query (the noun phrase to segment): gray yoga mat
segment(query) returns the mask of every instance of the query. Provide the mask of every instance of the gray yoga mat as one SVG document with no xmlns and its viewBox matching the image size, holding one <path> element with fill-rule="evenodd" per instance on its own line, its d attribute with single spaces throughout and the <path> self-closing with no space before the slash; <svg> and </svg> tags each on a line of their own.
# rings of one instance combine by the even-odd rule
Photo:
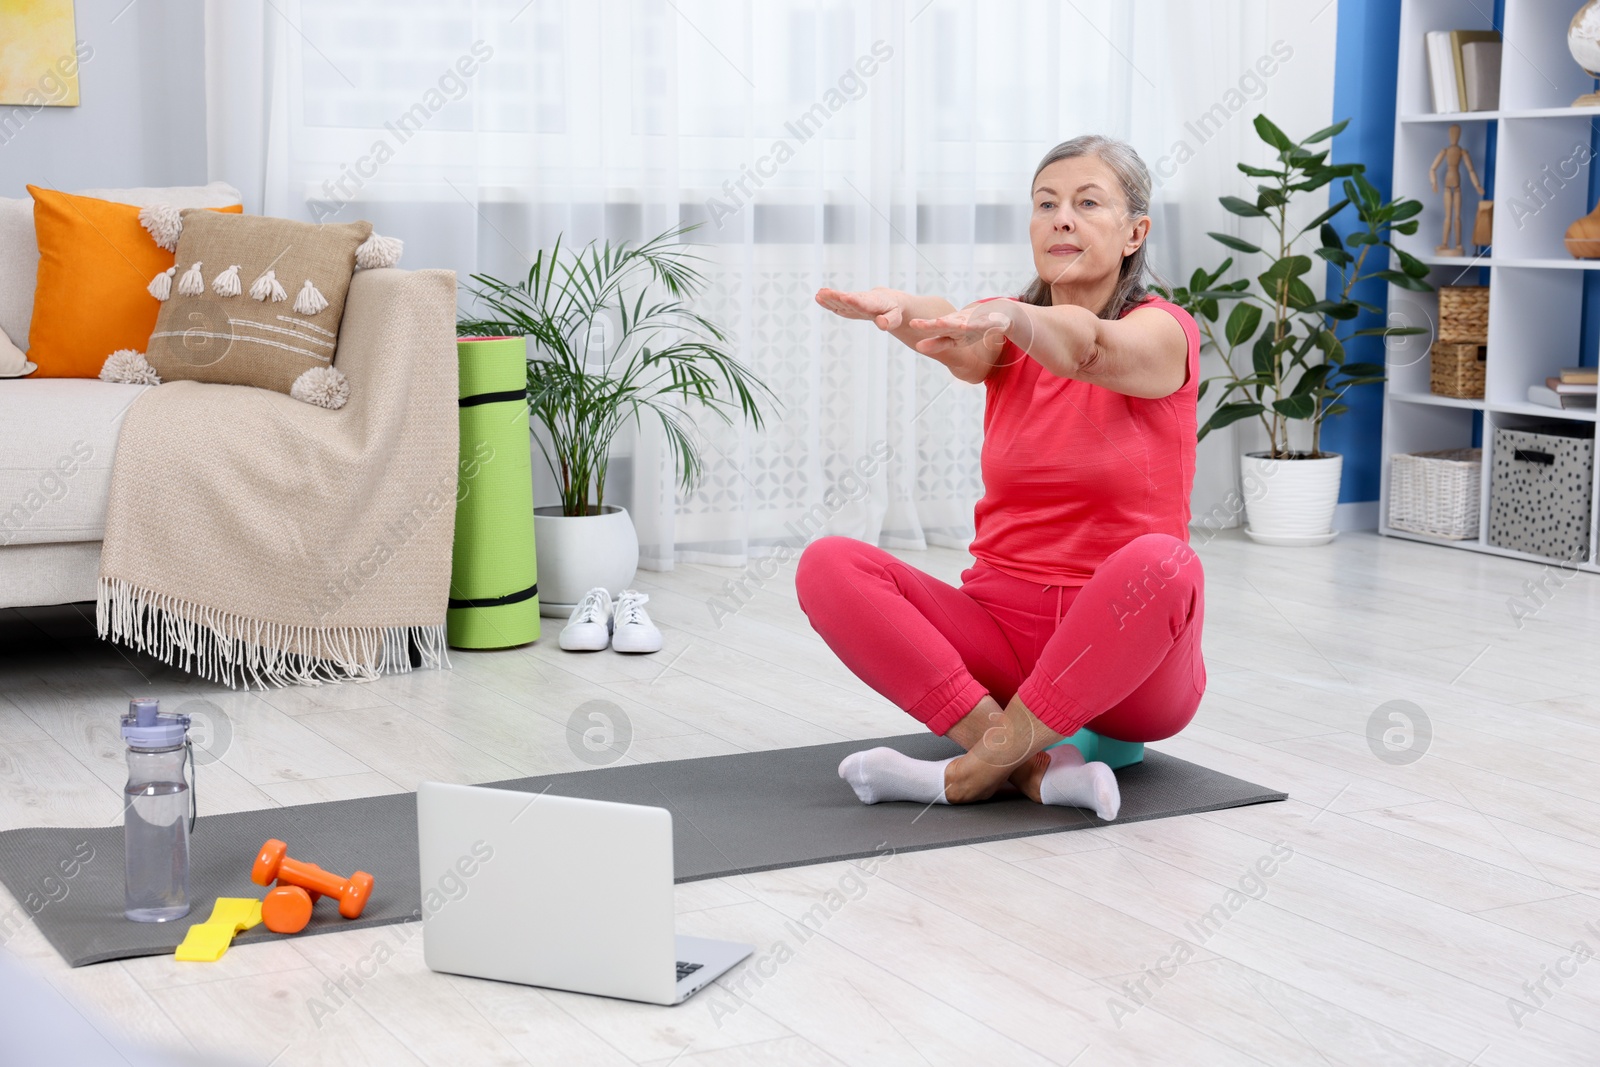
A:
<svg viewBox="0 0 1600 1067">
<path fill-rule="evenodd" d="M 676 881 L 681 882 L 869 856 L 888 848 L 902 853 L 1107 825 L 1082 809 L 1042 806 L 1015 795 L 974 805 L 860 804 L 835 770 L 849 752 L 885 743 L 919 759 L 942 759 L 961 752 L 948 738 L 919 734 L 547 775 L 491 784 L 501 788 L 666 807 L 673 815 Z M 191 923 L 208 919 L 215 897 L 261 897 L 248 875 L 256 852 L 268 837 L 286 840 L 290 855 L 345 875 L 362 869 L 375 875 L 375 890 L 361 919 L 345 921 L 327 901 L 317 905 L 312 922 L 301 935 L 414 921 L 421 915 L 414 792 L 202 817 L 192 838 L 191 916 L 168 924 L 139 924 L 123 918 L 123 828 L 33 828 L 0 832 L 0 879 L 22 906 L 0 920 L 0 941 L 29 915 L 70 966 L 172 952 Z M 1149 749 L 1143 762 L 1117 771 L 1122 798 L 1119 824 L 1286 799 L 1281 793 Z M 260 926 L 237 937 L 238 945 L 278 937 Z"/>
</svg>

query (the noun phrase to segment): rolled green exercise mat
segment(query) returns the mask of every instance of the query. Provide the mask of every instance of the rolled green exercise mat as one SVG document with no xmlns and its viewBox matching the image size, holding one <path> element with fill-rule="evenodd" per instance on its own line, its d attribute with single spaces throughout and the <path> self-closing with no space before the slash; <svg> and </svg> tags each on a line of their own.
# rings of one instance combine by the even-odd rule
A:
<svg viewBox="0 0 1600 1067">
<path fill-rule="evenodd" d="M 521 337 L 459 338 L 460 471 L 447 632 L 449 646 L 465 649 L 495 649 L 527 644 L 541 636 L 534 533 L 525 339 Z"/>
</svg>

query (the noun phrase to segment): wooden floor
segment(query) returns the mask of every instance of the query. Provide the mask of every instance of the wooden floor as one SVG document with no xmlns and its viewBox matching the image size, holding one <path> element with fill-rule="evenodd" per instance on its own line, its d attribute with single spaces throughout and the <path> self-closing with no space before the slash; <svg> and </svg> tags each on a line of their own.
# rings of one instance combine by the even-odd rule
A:
<svg viewBox="0 0 1600 1067">
<path fill-rule="evenodd" d="M 1511 605 L 1550 573 L 1534 565 L 1355 533 L 1319 550 L 1256 547 L 1230 532 L 1198 547 L 1207 568 L 1209 693 L 1193 726 L 1155 748 L 1290 793 L 1288 802 L 1002 843 L 894 855 L 857 880 L 842 862 L 678 886 L 679 932 L 752 941 L 767 959 L 756 973 L 750 961 L 684 1005 L 669 1009 L 433 974 L 422 965 L 421 938 L 365 929 L 241 948 L 214 965 L 179 965 L 163 956 L 69 970 L 30 926 L 6 946 L 91 1015 L 202 1062 L 363 1064 L 1077 1064 L 1567 1064 L 1600 1062 L 1600 906 L 1600 582 L 1557 574 L 1514 615 Z M 794 600 L 792 566 L 719 621 L 708 606 L 737 570 L 685 565 L 638 577 L 667 646 L 653 657 L 560 652 L 553 619 L 536 645 L 516 652 L 453 654 L 454 668 L 341 687 L 230 694 L 96 642 L 78 607 L 0 613 L 0 827 L 113 824 L 125 773 L 115 719 L 130 694 L 209 699 L 226 712 L 221 761 L 200 768 L 205 813 L 412 790 L 424 778 L 477 782 L 588 766 L 570 748 L 567 719 L 585 701 L 607 700 L 624 711 L 633 735 L 625 760 L 649 761 L 903 733 L 913 722 L 847 673 L 811 630 Z M 853 890 L 817 935 L 799 943 L 785 924 L 839 888 Z M 949 581 L 970 561 L 963 552 L 937 550 L 897 555 Z M 1432 724 L 1409 734 L 1380 707 L 1407 700 Z"/>
</svg>

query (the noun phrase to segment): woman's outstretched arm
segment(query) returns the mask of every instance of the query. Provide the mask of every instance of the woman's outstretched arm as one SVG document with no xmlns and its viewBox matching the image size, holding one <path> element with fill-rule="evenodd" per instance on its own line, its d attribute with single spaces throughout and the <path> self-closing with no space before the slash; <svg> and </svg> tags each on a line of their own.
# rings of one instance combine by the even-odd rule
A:
<svg viewBox="0 0 1600 1067">
<path fill-rule="evenodd" d="M 911 326 L 912 321 L 943 321 L 943 317 L 959 312 L 951 302 L 940 296 L 914 294 L 881 287 L 866 291 L 850 292 L 824 288 L 817 292 L 815 299 L 820 306 L 844 318 L 869 320 L 920 354 L 926 355 L 945 365 L 957 379 L 971 383 L 982 382 L 1004 345 L 1005 338 L 994 328 L 987 334 L 980 331 L 970 340 L 942 346 L 931 351 L 920 346 L 919 342 L 938 336 L 938 332 Z"/>
<path fill-rule="evenodd" d="M 924 334 L 916 349 L 937 359 L 946 348 L 965 349 L 977 340 L 1000 332 L 1052 374 L 1089 382 L 1122 394 L 1146 398 L 1166 397 L 1186 385 L 1188 341 L 1183 329 L 1171 314 L 1156 308 L 1138 308 L 1120 319 L 1101 319 L 1086 308 L 1075 305 L 1040 307 L 1013 300 L 987 302 L 981 310 L 965 309 L 931 319 L 911 321 L 908 325 Z"/>
</svg>

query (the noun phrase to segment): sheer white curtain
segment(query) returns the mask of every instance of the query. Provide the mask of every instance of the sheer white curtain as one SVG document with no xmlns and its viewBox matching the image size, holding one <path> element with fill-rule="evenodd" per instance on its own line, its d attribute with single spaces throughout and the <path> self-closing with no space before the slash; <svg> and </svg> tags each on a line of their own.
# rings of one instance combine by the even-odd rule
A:
<svg viewBox="0 0 1600 1067">
<path fill-rule="evenodd" d="M 1215 197 L 1245 191 L 1234 163 L 1262 159 L 1249 120 L 1263 109 L 1297 135 L 1328 123 L 1335 13 L 1331 3 L 891 0 L 857 3 L 750 0 L 478 0 L 448 5 L 412 0 L 209 0 L 207 8 L 208 149 L 212 174 L 244 189 L 247 209 L 314 221 L 366 220 L 407 242 L 404 265 L 522 278 L 536 250 L 598 238 L 636 240 L 691 222 L 712 282 L 699 309 L 729 330 L 739 355 L 782 399 L 762 430 L 698 419 L 706 476 L 692 494 L 683 492 L 654 423 L 617 442 L 606 498 L 629 508 L 640 534 L 642 566 L 665 569 L 676 559 L 738 565 L 823 533 L 843 533 L 888 546 L 966 545 L 978 495 L 983 387 L 967 385 L 866 325 L 829 318 L 810 299 L 816 288 L 885 286 L 943 293 L 956 303 L 1017 291 L 1032 276 L 1026 238 L 1029 176 L 1042 152 L 1066 137 L 1092 130 L 1131 140 L 1157 172 L 1155 265 L 1173 278 L 1222 258 L 1205 230 L 1237 230 Z M 1206 508 L 1233 484 L 1234 441 L 1207 441 L 1195 503 Z M 535 450 L 536 502 L 554 503 L 554 482 Z"/>
</svg>

